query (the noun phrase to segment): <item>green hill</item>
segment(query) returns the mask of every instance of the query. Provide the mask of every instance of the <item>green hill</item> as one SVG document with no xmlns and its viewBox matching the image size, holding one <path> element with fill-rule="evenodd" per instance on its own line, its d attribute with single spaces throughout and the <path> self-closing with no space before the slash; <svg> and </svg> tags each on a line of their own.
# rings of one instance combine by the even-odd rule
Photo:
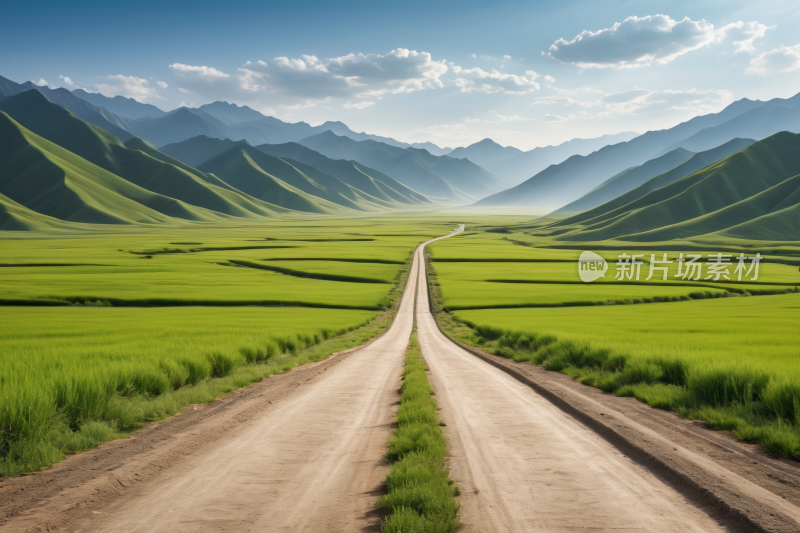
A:
<svg viewBox="0 0 800 533">
<path fill-rule="evenodd" d="M 662 156 L 649 161 L 640 166 L 629 169 L 615 176 L 579 199 L 551 213 L 553 215 L 569 215 L 586 212 L 613 200 L 618 205 L 624 205 L 647 192 L 667 185 L 733 153 L 755 142 L 751 139 L 734 139 L 716 148 L 696 154 L 682 148 L 678 148 Z M 636 191 L 629 195 L 625 193 Z"/>
<path fill-rule="evenodd" d="M 597 241 L 611 239 L 640 242 L 648 242 L 687 238 L 713 233 L 744 238 L 767 238 L 771 240 L 797 240 L 800 208 L 800 135 L 782 131 L 680 179 L 659 187 L 659 181 L 666 179 L 661 175 L 626 195 L 592 210 L 557 222 L 550 226 L 570 230 L 556 239 L 575 241 Z"/>
<path fill-rule="evenodd" d="M 324 183 L 352 200 L 358 196 L 374 204 L 401 207 L 403 203 L 409 206 L 430 205 L 431 201 L 425 196 L 405 186 L 382 173 L 354 161 L 334 160 L 296 143 L 287 143 L 279 145 L 264 144 L 254 147 L 259 151 L 271 156 L 291 161 L 288 166 L 282 164 L 275 168 L 276 176 L 290 181 L 291 177 L 285 177 L 283 173 L 287 172 L 293 176 L 299 167 L 302 173 L 319 183 Z M 198 136 L 182 142 L 162 147 L 161 151 L 171 155 L 187 163 L 214 158 L 219 154 L 238 146 L 250 146 L 246 141 L 232 141 Z M 215 163 L 215 171 L 220 172 L 225 171 Z M 314 194 L 312 189 L 307 190 L 300 186 L 301 190 Z M 265 165 L 272 165 L 264 160 Z"/>
<path fill-rule="evenodd" d="M 371 211 L 397 208 L 401 206 L 400 202 L 377 198 L 345 183 L 335 176 L 323 173 L 312 167 L 292 160 L 270 156 L 253 147 L 240 145 L 223 152 L 201 165 L 199 169 L 216 175 L 229 184 L 257 198 L 271 198 L 272 201 L 295 210 L 315 212 Z"/>
<path fill-rule="evenodd" d="M 70 230 L 79 229 L 78 225 L 74 223 L 64 221 L 38 213 L 14 201 L 0 193 L 0 231 L 41 231 L 59 229 Z"/>
<path fill-rule="evenodd" d="M 43 93 L 51 101 L 65 108 L 89 123 L 96 125 L 124 140 L 133 135 L 128 131 L 131 121 L 103 107 L 94 105 L 63 88 L 51 89 L 45 86 L 39 86 L 31 82 L 19 84 L 0 76 L 0 101 L 12 96 L 33 90 Z"/>
<path fill-rule="evenodd" d="M 401 148 L 373 140 L 358 141 L 328 131 L 305 139 L 298 143 L 333 159 L 354 160 L 364 165 L 378 170 L 420 193 L 461 203 L 473 201 L 478 198 L 503 189 L 505 184 L 485 170 L 467 159 L 458 159 L 447 156 L 434 156 L 425 150 L 414 148 Z"/>
<path fill-rule="evenodd" d="M 225 215 L 246 218 L 269 216 L 286 210 L 248 196 L 216 178 L 202 173 L 157 151 L 151 146 L 136 138 L 129 139 L 127 147 L 114 136 L 103 130 L 82 120 L 61 107 L 49 102 L 44 95 L 35 90 L 10 97 L 0 103 L 0 108 L 25 127 L 78 156 L 132 183 L 155 193 L 180 200 L 188 204 Z"/>
<path fill-rule="evenodd" d="M 379 171 L 352 160 L 331 159 L 317 152 L 297 143 L 292 142 L 278 145 L 265 144 L 254 147 L 263 152 L 276 157 L 288 158 L 312 167 L 324 173 L 334 175 L 345 183 L 373 197 L 389 202 L 395 201 L 401 203 L 430 205 L 432 200 Z"/>
<path fill-rule="evenodd" d="M 33 226 L 53 223 L 19 210 L 21 206 L 42 215 L 66 221 L 109 224 L 144 223 L 173 224 L 176 218 L 195 221 L 221 221 L 229 217 L 151 192 L 127 181 L 28 130 L 0 110 L 0 142 L 5 148 L 0 154 L 0 193 L 14 203 L 4 203 L 4 224 L 17 224 L 19 229 L 29 229 Z"/>
<path fill-rule="evenodd" d="M 576 200 L 623 170 L 639 165 L 676 148 L 664 149 L 704 129 L 723 124 L 763 104 L 763 102 L 743 99 L 731 104 L 718 113 L 695 117 L 672 128 L 647 132 L 629 141 L 606 146 L 586 156 L 575 155 L 556 165 L 552 165 L 515 187 L 484 198 L 474 205 L 484 207 L 507 206 L 523 206 L 556 209 Z"/>
</svg>

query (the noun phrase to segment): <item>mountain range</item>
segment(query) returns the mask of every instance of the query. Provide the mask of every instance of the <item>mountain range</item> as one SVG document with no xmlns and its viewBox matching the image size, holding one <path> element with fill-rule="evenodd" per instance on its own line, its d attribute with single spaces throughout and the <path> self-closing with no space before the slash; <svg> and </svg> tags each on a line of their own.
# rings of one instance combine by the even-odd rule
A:
<svg viewBox="0 0 800 533">
<path fill-rule="evenodd" d="M 100 126 L 123 140 L 135 135 L 157 146 L 183 141 L 199 134 L 225 139 L 246 139 L 252 144 L 293 142 L 329 130 L 356 140 L 374 140 L 402 148 L 414 147 L 426 149 L 436 155 L 445 155 L 451 148 L 441 148 L 432 143 L 406 143 L 387 137 L 353 131 L 341 122 L 327 122 L 318 126 L 312 126 L 305 122 L 289 123 L 265 115 L 248 107 L 218 101 L 195 108 L 182 107 L 166 113 L 155 106 L 120 96 L 110 97 L 80 89 L 71 92 L 64 88 L 55 89 L 26 82 L 22 84 L 0 77 L 0 99 L 33 89 L 43 92 L 50 100 L 63 106 L 90 123 Z M 186 112 L 196 115 L 201 121 L 186 116 Z M 169 119 L 170 114 L 180 113 L 178 118 Z M 96 117 L 91 111 L 101 116 Z"/>
<path fill-rule="evenodd" d="M 716 148 L 695 154 L 683 148 L 677 148 L 662 156 L 653 159 L 640 166 L 630 168 L 614 176 L 579 199 L 551 213 L 553 215 L 570 215 L 580 213 L 614 200 L 624 201 L 626 194 L 647 182 L 647 191 L 667 185 L 746 147 L 756 141 L 749 139 L 740 139 L 736 138 Z"/>
<path fill-rule="evenodd" d="M 641 185 L 623 196 L 589 211 L 556 222 L 545 229 L 558 240 L 573 241 L 588 241 L 617 240 L 639 242 L 653 242 L 713 235 L 731 238 L 783 241 L 796 241 L 800 235 L 800 135 L 788 132 L 781 132 L 754 143 L 693 173 L 669 183 L 660 176 Z"/>
<path fill-rule="evenodd" d="M 552 165 L 512 188 L 472 159 L 494 168 L 527 158 L 556 158 L 615 138 L 583 139 L 527 152 L 499 145 L 488 139 L 442 156 L 414 146 L 396 146 L 373 138 L 357 140 L 322 127 L 350 129 L 335 121 L 314 128 L 304 123 L 288 124 L 243 106 L 217 102 L 198 108 L 182 108 L 160 114 L 135 100 L 21 84 L 0 77 L 0 230 L 65 229 L 78 224 L 173 224 L 246 221 L 307 213 L 344 215 L 472 204 L 480 206 L 555 204 L 557 220 L 539 231 L 564 242 L 616 240 L 647 242 L 715 236 L 728 238 L 795 241 L 800 231 L 800 134 L 800 96 L 766 101 L 738 100 L 718 113 L 696 117 L 667 130 L 652 131 Z M 251 143 L 250 139 L 301 135 L 310 131 L 320 131 L 296 141 Z M 148 141 L 180 140 L 157 146 Z M 249 128 L 251 137 L 235 137 Z"/>
<path fill-rule="evenodd" d="M 455 149 L 447 155 L 457 158 L 467 158 L 497 176 L 510 186 L 514 186 L 526 180 L 550 165 L 561 163 L 572 155 L 587 155 L 607 145 L 631 140 L 640 134 L 632 132 L 625 132 L 613 135 L 604 135 L 600 137 L 591 139 L 574 139 L 555 146 L 538 147 L 526 152 L 510 146 L 504 147 L 488 138 L 466 147 Z"/>
<path fill-rule="evenodd" d="M 30 90 L 3 99 L 0 103 L 0 140 L 6 148 L 0 159 L 0 228 L 29 229 L 60 227 L 54 220 L 85 223 L 140 224 L 174 224 L 180 221 L 205 222 L 231 221 L 289 215 L 302 212 L 339 214 L 417 208 L 431 203 L 428 198 L 386 177 L 387 184 L 374 177 L 365 179 L 359 172 L 360 184 L 368 184 L 368 193 L 336 177 L 295 161 L 273 157 L 251 148 L 234 153 L 239 146 L 227 149 L 228 167 L 208 164 L 219 175 L 194 168 L 162 152 L 138 137 L 131 137 L 124 143 L 114 135 L 52 102 L 39 90 Z M 259 184 L 271 182 L 273 194 L 265 194 Z"/>
<path fill-rule="evenodd" d="M 701 149 L 705 151 L 737 138 L 762 139 L 766 136 L 785 130 L 796 132 L 800 131 L 800 109 L 795 109 L 800 96 L 787 99 L 776 99 L 766 102 L 744 99 L 734 102 L 718 113 L 695 117 L 672 128 L 648 132 L 629 141 L 603 147 L 587 156 L 575 155 L 557 165 L 552 165 L 519 185 L 482 199 L 474 205 L 486 207 L 511 206 L 523 206 L 556 209 L 578 199 L 621 172 L 644 163 L 681 147 L 691 151 Z"/>
<path fill-rule="evenodd" d="M 505 188 L 505 184 L 495 176 L 467 159 L 459 159 L 448 156 L 435 156 L 426 150 L 417 148 L 400 148 L 373 140 L 358 141 L 328 131 L 300 140 L 300 144 L 332 159 L 353 160 L 382 172 L 426 195 L 440 198 L 459 203 L 472 201 Z"/>
</svg>

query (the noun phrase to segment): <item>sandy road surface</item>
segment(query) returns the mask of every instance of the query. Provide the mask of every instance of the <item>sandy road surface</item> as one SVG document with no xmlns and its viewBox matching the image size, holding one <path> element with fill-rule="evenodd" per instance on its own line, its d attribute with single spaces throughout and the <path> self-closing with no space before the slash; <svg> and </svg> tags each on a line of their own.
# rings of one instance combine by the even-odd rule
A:
<svg viewBox="0 0 800 533">
<path fill-rule="evenodd" d="M 417 250 L 398 313 L 391 327 L 380 339 L 333 367 L 312 387 L 302 388 L 287 396 L 274 407 L 216 445 L 201 452 L 160 479 L 98 514 L 96 518 L 83 525 L 82 531 L 158 532 L 277 531 L 349 532 L 378 529 L 380 518 L 374 509 L 387 469 L 382 463 L 386 441 L 391 431 L 401 371 L 413 323 L 414 297 L 422 256 Z"/>
<path fill-rule="evenodd" d="M 567 415 L 527 386 L 455 345 L 439 331 L 430 312 L 423 269 L 418 287 L 417 308 L 418 338 L 431 375 L 451 449 L 450 472 L 463 492 L 461 516 L 465 532 L 508 531 L 552 532 L 565 531 L 721 531 L 725 530 L 699 508 L 647 470 L 625 456 L 591 430 Z"/>
</svg>

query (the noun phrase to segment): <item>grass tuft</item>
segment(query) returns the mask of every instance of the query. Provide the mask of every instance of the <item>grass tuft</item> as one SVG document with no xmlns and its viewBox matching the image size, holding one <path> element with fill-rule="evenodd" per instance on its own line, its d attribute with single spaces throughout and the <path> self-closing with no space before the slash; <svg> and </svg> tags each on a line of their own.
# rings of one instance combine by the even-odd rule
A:
<svg viewBox="0 0 800 533">
<path fill-rule="evenodd" d="M 449 476 L 449 472 L 445 467 L 446 440 L 440 428 L 433 391 L 428 382 L 415 332 L 409 343 L 401 390 L 401 402 L 397 415 L 397 429 L 393 438 L 389 441 L 387 457 L 394 463 L 387 479 L 388 494 L 379 499 L 378 505 L 392 512 L 381 525 L 383 533 L 445 533 L 455 531 L 461 526 L 456 517 L 460 504 L 454 499 L 459 493 Z"/>
</svg>

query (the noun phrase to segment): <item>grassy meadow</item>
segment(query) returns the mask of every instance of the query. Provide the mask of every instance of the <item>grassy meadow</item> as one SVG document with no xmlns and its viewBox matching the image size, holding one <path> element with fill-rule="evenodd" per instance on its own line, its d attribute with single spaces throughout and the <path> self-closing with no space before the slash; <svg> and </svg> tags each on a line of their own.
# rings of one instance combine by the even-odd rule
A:
<svg viewBox="0 0 800 533">
<path fill-rule="evenodd" d="M 414 247 L 424 240 L 448 233 L 455 225 L 438 219 L 338 219 L 321 217 L 313 220 L 291 220 L 255 225 L 166 228 L 112 228 L 97 225 L 85 233 L 0 233 L 4 254 L 0 268 L 0 315 L 4 327 L 0 334 L 0 477 L 35 470 L 63 459 L 65 453 L 84 450 L 176 412 L 182 405 L 209 401 L 233 389 L 365 342 L 389 326 Z"/>
<path fill-rule="evenodd" d="M 619 395 L 633 396 L 654 406 L 674 410 L 687 417 L 703 420 L 713 426 L 731 431 L 740 438 L 762 444 L 770 453 L 800 459 L 800 305 L 800 248 L 797 243 L 719 242 L 666 242 L 642 250 L 640 242 L 626 248 L 625 242 L 583 243 L 573 249 L 555 248 L 554 240 L 536 235 L 535 224 L 527 227 L 471 229 L 475 234 L 430 245 L 430 270 L 440 325 L 452 337 L 490 352 L 572 375 L 582 382 Z M 645 281 L 650 265 L 643 265 L 639 283 L 622 283 L 614 279 L 617 255 L 622 252 L 661 256 L 676 259 L 680 253 L 761 253 L 765 258 L 756 281 L 712 280 L 689 281 L 674 278 L 677 264 L 670 265 L 668 279 Z M 578 277 L 577 260 L 582 250 L 594 250 L 610 262 L 606 278 L 584 284 Z"/>
</svg>

